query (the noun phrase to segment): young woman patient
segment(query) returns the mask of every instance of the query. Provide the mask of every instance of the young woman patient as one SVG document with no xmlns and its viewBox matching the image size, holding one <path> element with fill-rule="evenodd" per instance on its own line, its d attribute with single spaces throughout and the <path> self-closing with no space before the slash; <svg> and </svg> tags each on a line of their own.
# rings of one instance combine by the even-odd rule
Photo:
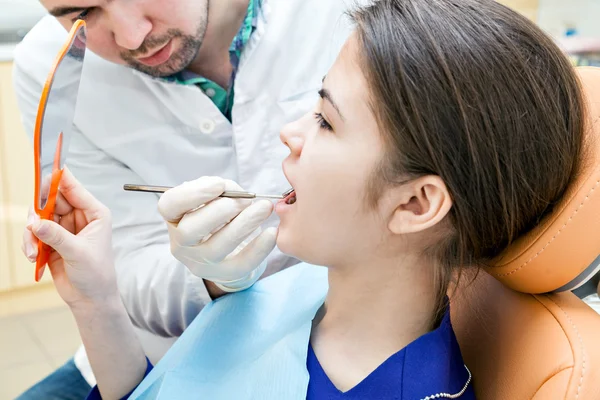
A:
<svg viewBox="0 0 600 400">
<path fill-rule="evenodd" d="M 446 294 L 456 276 L 485 264 L 544 217 L 561 199 L 577 173 L 583 158 L 582 98 L 574 70 L 552 41 L 529 21 L 492 0 L 381 0 L 352 14 L 357 27 L 324 80 L 318 103 L 309 114 L 283 128 L 280 139 L 291 151 L 282 168 L 296 193 L 274 207 L 281 220 L 277 242 L 281 250 L 305 262 L 262 280 L 246 291 L 228 295 L 208 305 L 154 370 L 146 360 L 118 294 L 110 257 L 110 214 L 66 171 L 63 178 L 59 208 L 60 222 L 36 221 L 31 228 L 37 237 L 57 249 L 49 263 L 57 289 L 73 312 L 99 384 L 90 397 L 121 398 L 135 390 L 133 397 L 171 399 L 186 393 L 193 398 L 377 399 L 474 398 L 471 373 L 464 364 L 452 328 Z M 167 192 L 161 199 L 161 208 L 178 196 L 186 196 L 221 179 L 205 177 Z"/>
</svg>

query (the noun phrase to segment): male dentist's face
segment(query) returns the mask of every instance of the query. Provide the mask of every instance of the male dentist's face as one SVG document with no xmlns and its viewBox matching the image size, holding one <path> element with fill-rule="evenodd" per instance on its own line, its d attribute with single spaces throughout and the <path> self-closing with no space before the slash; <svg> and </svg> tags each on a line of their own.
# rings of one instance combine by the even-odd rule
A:
<svg viewBox="0 0 600 400">
<path fill-rule="evenodd" d="M 195 59 L 203 40 L 206 30 L 208 14 L 208 0 L 40 0 L 46 8 L 68 31 L 78 18 L 85 20 L 87 25 L 87 48 L 107 60 L 119 64 L 126 65 L 153 76 L 167 76 L 184 69 Z"/>
</svg>

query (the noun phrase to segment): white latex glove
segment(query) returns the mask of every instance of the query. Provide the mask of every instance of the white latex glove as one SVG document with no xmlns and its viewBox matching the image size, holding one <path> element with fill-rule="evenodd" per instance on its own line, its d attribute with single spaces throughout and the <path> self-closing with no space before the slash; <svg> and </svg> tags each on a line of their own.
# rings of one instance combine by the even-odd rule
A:
<svg viewBox="0 0 600 400">
<path fill-rule="evenodd" d="M 223 291 L 232 292 L 246 289 L 255 283 L 263 273 L 266 267 L 266 258 L 276 245 L 277 228 L 270 228 L 260 233 L 260 225 L 267 220 L 273 210 L 273 204 L 266 200 L 254 201 L 247 199 L 234 199 L 217 197 L 225 191 L 239 191 L 244 190 L 234 182 L 217 177 L 203 177 L 173 188 L 162 194 L 158 204 L 159 211 L 167 222 L 168 226 L 172 254 L 190 270 L 194 275 L 213 282 Z"/>
</svg>

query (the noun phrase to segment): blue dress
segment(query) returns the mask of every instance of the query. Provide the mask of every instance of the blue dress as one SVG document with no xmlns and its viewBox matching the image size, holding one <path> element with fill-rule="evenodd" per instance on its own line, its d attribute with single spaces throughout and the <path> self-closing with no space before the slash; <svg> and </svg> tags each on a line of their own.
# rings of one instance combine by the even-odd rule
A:
<svg viewBox="0 0 600 400">
<path fill-rule="evenodd" d="M 471 400 L 475 398 L 470 381 L 470 374 L 464 364 L 447 312 L 438 328 L 422 336 L 389 358 L 359 384 L 345 393 L 340 392 L 327 377 L 309 343 L 312 320 L 324 301 L 328 289 L 326 268 L 300 264 L 262 280 L 246 291 L 222 297 L 206 306 L 184 333 L 155 367 L 148 363 L 145 379 L 125 398 L 138 399 L 164 399 L 187 398 L 192 394 L 211 399 L 303 400 L 398 399 L 414 400 L 442 398 L 442 393 L 463 400 Z M 96 386 L 88 396 L 89 400 L 102 399 Z"/>
<path fill-rule="evenodd" d="M 463 393 L 458 399 L 465 400 L 474 400 L 475 396 L 470 381 L 470 374 L 463 363 L 459 347 L 450 322 L 449 313 L 446 313 L 439 327 L 417 339 L 406 347 L 391 356 L 374 371 L 356 386 L 346 392 L 339 391 L 326 375 L 310 345 L 308 351 L 307 366 L 310 376 L 308 387 L 307 400 L 353 400 L 376 399 L 387 400 L 441 398 L 441 393 L 453 395 Z"/>
</svg>

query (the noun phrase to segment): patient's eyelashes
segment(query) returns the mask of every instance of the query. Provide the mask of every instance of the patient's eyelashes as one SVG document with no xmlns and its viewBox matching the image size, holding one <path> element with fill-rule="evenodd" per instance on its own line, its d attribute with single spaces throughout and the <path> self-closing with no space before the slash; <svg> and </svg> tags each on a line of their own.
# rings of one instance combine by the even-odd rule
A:
<svg viewBox="0 0 600 400">
<path fill-rule="evenodd" d="M 319 123 L 320 128 L 323 129 L 330 131 L 333 131 L 333 129 L 331 125 L 326 121 L 321 113 L 314 113 L 315 117 Z"/>
</svg>

